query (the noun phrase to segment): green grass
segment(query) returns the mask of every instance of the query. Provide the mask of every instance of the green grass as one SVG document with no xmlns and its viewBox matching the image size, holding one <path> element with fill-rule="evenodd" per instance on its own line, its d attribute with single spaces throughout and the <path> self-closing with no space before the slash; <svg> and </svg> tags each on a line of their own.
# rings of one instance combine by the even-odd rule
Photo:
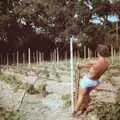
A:
<svg viewBox="0 0 120 120">
<path fill-rule="evenodd" d="M 0 80 L 3 81 L 8 84 L 12 86 L 16 92 L 22 85 L 22 82 L 16 77 L 18 76 L 13 75 L 9 75 L 1 74 L 0 76 Z"/>
<path fill-rule="evenodd" d="M 15 112 L 10 109 L 6 109 L 4 106 L 0 106 L 0 120 L 26 120 L 25 118 L 25 114 L 24 116 L 21 112 L 16 112 L 15 110 Z"/>
<path fill-rule="evenodd" d="M 70 98 L 70 94 L 65 94 L 67 95 L 62 95 L 61 98 L 63 100 L 69 100 Z"/>
<path fill-rule="evenodd" d="M 95 113 L 96 112 L 99 119 L 100 120 L 120 120 L 120 94 L 119 90 L 120 92 L 120 88 L 117 93 L 116 102 L 114 103 L 108 103 L 110 104 L 106 103 L 96 103 L 95 109 Z"/>
<path fill-rule="evenodd" d="M 67 108 L 71 106 L 71 103 L 70 94 L 65 94 L 67 95 L 62 95 L 61 98 L 64 102 L 63 108 Z"/>
</svg>

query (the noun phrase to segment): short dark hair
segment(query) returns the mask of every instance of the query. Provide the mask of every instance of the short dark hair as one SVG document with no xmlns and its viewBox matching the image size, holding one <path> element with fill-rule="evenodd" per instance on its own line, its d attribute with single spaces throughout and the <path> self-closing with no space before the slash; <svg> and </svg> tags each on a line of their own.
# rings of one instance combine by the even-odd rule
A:
<svg viewBox="0 0 120 120">
<path fill-rule="evenodd" d="M 100 44 L 99 44 L 97 48 L 97 54 L 98 52 L 100 56 L 105 57 L 109 57 L 110 55 L 109 49 L 106 45 Z"/>
</svg>

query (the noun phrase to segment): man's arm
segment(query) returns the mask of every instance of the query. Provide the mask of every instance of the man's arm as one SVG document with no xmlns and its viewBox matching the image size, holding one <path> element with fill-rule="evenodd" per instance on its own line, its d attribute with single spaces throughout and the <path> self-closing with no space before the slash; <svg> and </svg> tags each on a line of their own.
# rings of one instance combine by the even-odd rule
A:
<svg viewBox="0 0 120 120">
<path fill-rule="evenodd" d="M 95 61 L 91 61 L 91 62 L 84 64 L 78 64 L 78 68 L 80 69 L 81 68 L 89 68 L 94 65 L 92 64 L 95 64 Z"/>
</svg>

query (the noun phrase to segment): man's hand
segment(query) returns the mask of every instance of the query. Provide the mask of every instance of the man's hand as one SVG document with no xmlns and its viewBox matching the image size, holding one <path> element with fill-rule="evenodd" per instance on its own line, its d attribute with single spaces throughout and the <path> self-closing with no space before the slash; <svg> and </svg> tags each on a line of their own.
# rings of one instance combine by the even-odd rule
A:
<svg viewBox="0 0 120 120">
<path fill-rule="evenodd" d="M 84 68 L 90 68 L 93 64 L 88 63 L 86 64 L 78 64 L 78 67 L 79 69 Z"/>
<path fill-rule="evenodd" d="M 78 67 L 77 65 L 78 69 L 81 69 L 83 66 L 79 64 L 78 63 Z"/>
</svg>

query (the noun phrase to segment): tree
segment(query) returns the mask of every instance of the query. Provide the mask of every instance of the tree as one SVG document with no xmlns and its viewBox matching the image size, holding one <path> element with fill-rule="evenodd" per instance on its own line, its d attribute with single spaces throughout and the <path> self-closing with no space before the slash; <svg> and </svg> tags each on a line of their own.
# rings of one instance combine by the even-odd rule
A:
<svg viewBox="0 0 120 120">
<path fill-rule="evenodd" d="M 32 41 L 30 38 L 34 38 L 38 34 L 39 34 L 39 36 L 47 35 L 51 42 L 55 42 L 55 38 L 58 37 L 63 39 L 61 40 L 69 40 L 72 34 L 80 39 L 78 42 L 81 42 L 83 46 L 84 44 L 88 46 L 92 51 L 95 51 L 96 46 L 100 43 L 107 44 L 111 44 L 115 43 L 113 47 L 118 47 L 119 43 L 120 43 L 119 36 L 120 31 L 119 28 L 119 21 L 116 23 L 111 22 L 108 18 L 110 15 L 114 15 L 118 16 L 118 19 L 120 19 L 120 2 L 116 0 L 115 2 L 114 2 L 110 0 L 79 0 L 81 1 L 75 0 L 39 0 L 41 1 L 35 0 L 3 0 L 5 1 L 0 1 L 0 12 L 1 16 L 0 21 L 0 32 L 1 40 L 5 41 L 6 39 L 6 44 L 8 44 L 12 49 L 15 45 L 16 50 L 17 49 L 21 47 Z M 97 24 L 92 21 L 97 19 L 101 22 Z M 115 40 L 117 42 L 112 42 Z"/>
</svg>

